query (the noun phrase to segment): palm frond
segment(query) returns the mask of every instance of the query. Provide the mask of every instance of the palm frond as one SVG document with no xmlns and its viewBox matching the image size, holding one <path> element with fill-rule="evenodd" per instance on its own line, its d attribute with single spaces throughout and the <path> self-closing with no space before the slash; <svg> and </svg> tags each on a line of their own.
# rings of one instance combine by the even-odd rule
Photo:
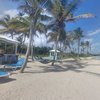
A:
<svg viewBox="0 0 100 100">
<path fill-rule="evenodd" d="M 69 14 L 70 16 L 70 13 L 74 11 L 74 9 L 75 11 L 78 6 L 80 2 L 80 0 L 74 0 L 69 3 L 64 11 L 63 18 L 66 18 Z"/>
<path fill-rule="evenodd" d="M 83 19 L 94 18 L 96 16 L 94 14 L 88 13 L 86 14 L 82 14 L 78 16 L 73 17 L 71 16 L 68 18 L 67 16 L 66 21 L 68 22 L 75 21 L 79 19 Z"/>
</svg>

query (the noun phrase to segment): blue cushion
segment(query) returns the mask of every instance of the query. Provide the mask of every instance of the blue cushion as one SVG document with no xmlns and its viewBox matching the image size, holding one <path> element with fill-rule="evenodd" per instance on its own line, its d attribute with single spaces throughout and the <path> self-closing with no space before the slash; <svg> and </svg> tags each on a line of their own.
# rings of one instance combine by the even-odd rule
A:
<svg viewBox="0 0 100 100">
<path fill-rule="evenodd" d="M 23 64 L 25 60 L 24 58 L 20 58 L 16 64 L 7 64 L 6 66 L 18 67 L 22 67 Z"/>
<path fill-rule="evenodd" d="M 0 76 L 8 76 L 10 74 L 8 72 L 0 71 Z"/>
</svg>

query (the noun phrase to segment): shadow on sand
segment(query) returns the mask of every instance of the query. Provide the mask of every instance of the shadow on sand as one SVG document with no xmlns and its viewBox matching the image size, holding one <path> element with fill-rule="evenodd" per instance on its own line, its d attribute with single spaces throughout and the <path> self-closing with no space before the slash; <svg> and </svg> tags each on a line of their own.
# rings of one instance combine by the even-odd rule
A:
<svg viewBox="0 0 100 100">
<path fill-rule="evenodd" d="M 0 80 L 0 84 L 2 84 L 10 82 L 17 80 L 9 77 L 11 76 L 7 77 L 1 77 Z M 7 68 L 6 70 L 2 67 L 1 66 L 0 71 L 6 71 L 10 73 L 11 71 L 12 73 L 12 69 L 11 68 Z"/>
<path fill-rule="evenodd" d="M 46 66 L 40 66 L 38 67 L 42 70 L 33 70 L 23 72 L 25 73 L 30 73 L 37 74 L 35 73 L 39 74 L 37 73 L 43 73 L 56 72 L 60 72 L 73 71 L 79 73 L 79 72 L 83 72 L 91 75 L 100 76 L 100 74 L 98 73 L 93 72 L 85 70 L 83 69 L 87 67 L 88 63 L 86 62 L 83 63 L 79 61 L 75 60 L 67 60 L 69 61 L 64 61 L 64 64 L 56 64 L 53 66 L 50 65 Z"/>
<path fill-rule="evenodd" d="M 0 78 L 0 84 L 2 84 L 10 82 L 17 80 L 15 79 L 6 77 L 4 78 Z"/>
</svg>

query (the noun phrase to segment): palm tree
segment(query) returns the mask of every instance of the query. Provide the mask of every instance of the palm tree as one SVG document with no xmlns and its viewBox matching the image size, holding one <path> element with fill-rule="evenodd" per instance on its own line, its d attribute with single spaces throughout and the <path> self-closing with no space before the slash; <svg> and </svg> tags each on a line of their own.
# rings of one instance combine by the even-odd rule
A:
<svg viewBox="0 0 100 100">
<path fill-rule="evenodd" d="M 58 42 L 60 35 L 61 34 L 63 33 L 61 32 L 67 33 L 63 31 L 65 31 L 65 28 L 66 24 L 64 23 L 71 22 L 76 21 L 76 20 L 84 18 L 90 18 L 95 16 L 91 14 L 83 14 L 78 16 L 74 16 L 73 11 L 75 11 L 80 1 L 81 0 L 75 0 L 69 1 L 71 0 L 67 1 L 69 0 L 53 0 L 51 6 L 50 4 L 51 8 L 50 6 L 51 9 L 49 10 L 54 18 L 53 21 L 52 21 L 50 26 L 51 26 L 52 33 L 53 32 L 57 34 L 56 42 L 55 45 L 56 45 L 55 48 L 55 53 L 56 55 L 56 51 L 58 43 Z M 55 55 L 54 57 L 54 61 L 53 59 L 52 65 L 54 65 L 55 59 Z"/>
<path fill-rule="evenodd" d="M 21 34 L 23 37 L 25 42 L 25 37 L 29 38 L 29 30 L 30 22 L 29 24 L 30 19 L 27 15 L 27 17 L 19 16 L 18 17 L 14 19 L 11 23 L 13 25 L 15 25 L 16 32 Z M 31 52 L 32 60 L 34 60 L 33 53 L 33 46 L 34 38 L 35 34 L 38 38 L 38 35 L 36 34 L 37 32 L 38 30 L 38 33 L 43 34 L 47 32 L 47 30 L 46 25 L 45 25 L 41 22 L 37 22 L 39 23 L 36 23 L 35 27 L 36 31 L 34 35 L 31 37 L 33 37 L 31 41 Z M 42 16 L 41 16 L 42 18 L 44 17 Z"/>
<path fill-rule="evenodd" d="M 10 25 L 10 22 L 14 19 L 12 18 L 8 15 L 5 15 L 4 17 L 0 19 L 0 26 L 4 27 L 1 29 L 0 28 L 0 33 L 4 34 L 2 33 L 6 34 L 10 34 L 13 40 L 13 36 L 15 32 L 15 28 L 14 30 L 13 26 Z"/>
<path fill-rule="evenodd" d="M 83 30 L 82 32 L 81 28 L 78 28 L 74 30 L 75 36 L 76 41 L 77 40 L 78 52 L 78 57 L 80 53 L 80 51 L 81 39 L 83 36 Z"/>
<path fill-rule="evenodd" d="M 36 34 L 37 28 L 36 29 L 37 25 L 37 22 L 38 24 L 41 20 L 41 17 L 40 16 L 44 17 L 43 16 L 42 14 L 41 16 L 41 12 L 43 12 L 44 7 L 47 2 L 47 0 L 24 0 L 22 4 L 22 6 L 21 4 L 19 8 L 21 12 L 27 14 L 29 17 L 29 41 L 26 54 L 25 61 L 20 71 L 21 72 L 23 72 L 27 64 L 27 62 L 29 55 L 30 51 L 31 43 L 32 40 L 34 35 Z M 47 17 L 45 16 L 45 18 L 49 18 Z"/>
<path fill-rule="evenodd" d="M 17 16 L 17 17 L 13 19 L 13 20 L 10 24 L 10 25 L 14 25 L 14 27 L 16 31 L 16 32 L 20 34 L 19 37 L 22 37 L 23 41 L 22 46 L 24 43 L 26 38 L 30 38 L 29 37 L 30 32 L 29 34 L 30 28 L 30 20 L 28 16 L 26 17 L 21 16 Z M 31 46 L 33 42 L 31 40 Z M 18 35 L 18 34 L 17 33 L 17 35 Z"/>
<path fill-rule="evenodd" d="M 86 44 L 85 42 L 81 42 L 81 53 L 84 54 L 85 54 L 85 50 Z"/>
<path fill-rule="evenodd" d="M 74 52 L 74 43 L 75 39 L 74 36 L 73 31 L 69 31 L 71 32 L 67 32 L 66 37 L 65 44 L 64 45 L 68 47 L 70 50 L 70 52 Z"/>
<path fill-rule="evenodd" d="M 89 54 L 90 42 L 88 41 L 85 42 L 87 50 L 87 56 Z"/>
<path fill-rule="evenodd" d="M 60 0 L 55 0 L 51 2 L 53 3 L 52 4 L 50 8 L 52 9 L 50 10 L 52 15 L 53 15 L 54 19 L 51 23 L 51 29 L 54 34 L 56 34 L 55 47 L 55 53 L 54 58 L 52 64 L 53 65 L 54 65 L 56 52 L 57 50 L 58 41 L 60 40 L 60 37 L 62 33 L 66 33 L 64 27 L 65 29 L 65 25 L 66 17 L 70 15 L 70 14 L 74 9 L 77 5 L 78 2 L 76 3 L 73 2 L 73 6 L 72 8 L 72 5 L 68 6 L 70 5 L 66 2 L 66 5 L 63 5 L 63 2 Z M 70 3 L 71 4 L 72 4 L 72 2 Z M 71 10 L 70 8 L 71 7 Z"/>
</svg>

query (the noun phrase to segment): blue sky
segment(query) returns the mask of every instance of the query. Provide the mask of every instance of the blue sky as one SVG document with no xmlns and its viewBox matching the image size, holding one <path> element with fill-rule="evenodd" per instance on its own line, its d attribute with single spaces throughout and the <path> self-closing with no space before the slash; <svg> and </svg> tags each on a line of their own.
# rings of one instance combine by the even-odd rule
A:
<svg viewBox="0 0 100 100">
<path fill-rule="evenodd" d="M 66 30 L 72 30 L 78 27 L 81 27 L 84 32 L 84 33 L 86 37 L 85 41 L 86 40 L 89 40 L 92 44 L 92 48 L 93 52 L 100 53 L 100 0 L 82 0 L 82 1 L 77 9 L 76 8 L 75 15 L 77 15 L 85 13 L 92 13 L 97 16 L 95 17 L 97 18 L 85 19 L 79 20 L 73 23 L 68 23 L 66 26 Z M 18 3 L 15 3 L 10 0 L 0 0 L 0 16 L 1 16 L 5 14 L 10 14 L 12 17 L 16 15 L 16 13 L 18 13 L 17 11 Z M 37 42 L 39 41 L 38 39 Z"/>
<path fill-rule="evenodd" d="M 93 52 L 100 53 L 100 0 L 82 0 L 82 1 L 75 13 L 75 15 L 83 14 L 84 13 L 91 13 L 97 16 L 95 17 L 97 18 L 85 19 L 84 19 L 77 21 L 76 22 L 67 24 L 66 29 L 70 30 L 74 29 L 78 27 L 81 27 L 84 32 L 84 33 L 86 37 L 85 41 L 86 40 L 87 40 L 91 41 L 92 45 Z"/>
</svg>

